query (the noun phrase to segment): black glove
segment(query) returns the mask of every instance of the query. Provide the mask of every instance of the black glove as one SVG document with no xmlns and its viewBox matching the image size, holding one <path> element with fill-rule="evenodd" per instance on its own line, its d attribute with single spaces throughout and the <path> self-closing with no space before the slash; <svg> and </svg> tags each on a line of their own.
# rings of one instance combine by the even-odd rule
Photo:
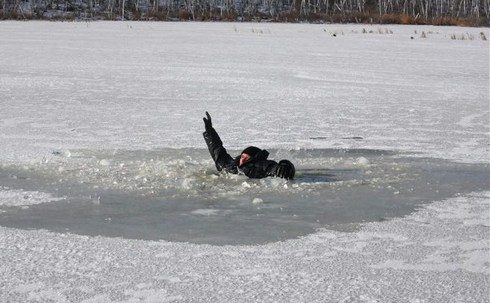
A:
<svg viewBox="0 0 490 303">
<path fill-rule="evenodd" d="M 212 121 L 211 117 L 207 111 L 206 113 L 207 118 L 208 119 L 204 118 L 203 119 L 205 125 L 205 129 L 206 131 L 210 131 L 213 127 L 212 126 Z"/>
<path fill-rule="evenodd" d="M 295 172 L 295 168 L 293 164 L 290 161 L 286 160 L 281 160 L 278 164 L 275 170 L 275 176 L 289 180 L 294 178 Z"/>
</svg>

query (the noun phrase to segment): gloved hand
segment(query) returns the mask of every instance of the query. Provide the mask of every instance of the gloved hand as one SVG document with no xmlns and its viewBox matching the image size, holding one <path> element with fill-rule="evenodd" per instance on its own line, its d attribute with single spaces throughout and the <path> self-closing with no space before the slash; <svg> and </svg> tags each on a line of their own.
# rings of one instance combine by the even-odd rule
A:
<svg viewBox="0 0 490 303">
<path fill-rule="evenodd" d="M 275 176 L 289 180 L 294 178 L 295 172 L 295 168 L 293 164 L 290 161 L 286 160 L 281 160 L 278 164 L 275 170 Z"/>
<path fill-rule="evenodd" d="M 205 129 L 206 131 L 210 131 L 213 127 L 212 126 L 212 121 L 211 117 L 207 111 L 206 113 L 207 118 L 208 119 L 204 118 L 203 119 L 205 125 Z"/>
</svg>

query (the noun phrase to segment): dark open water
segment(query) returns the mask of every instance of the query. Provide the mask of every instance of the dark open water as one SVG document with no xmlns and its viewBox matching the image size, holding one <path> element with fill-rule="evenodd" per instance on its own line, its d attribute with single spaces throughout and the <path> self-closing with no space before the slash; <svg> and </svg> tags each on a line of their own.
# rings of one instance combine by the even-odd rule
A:
<svg viewBox="0 0 490 303">
<path fill-rule="evenodd" d="M 288 158 L 297 165 L 297 178 L 291 182 L 278 179 L 251 180 L 242 176 L 217 174 L 206 150 L 188 149 L 166 149 L 149 151 L 87 151 L 55 152 L 55 159 L 47 163 L 32 164 L 26 167 L 2 166 L 0 170 L 0 187 L 46 192 L 64 199 L 22 208 L 0 206 L 0 225 L 23 229 L 45 229 L 57 232 L 153 240 L 181 241 L 219 245 L 259 244 L 303 236 L 321 227 L 345 231 L 355 230 L 363 222 L 380 221 L 409 214 L 422 204 L 466 193 L 490 189 L 490 166 L 483 164 L 462 164 L 439 159 L 415 157 L 411 155 L 378 150 L 321 150 L 271 151 L 272 159 Z"/>
</svg>

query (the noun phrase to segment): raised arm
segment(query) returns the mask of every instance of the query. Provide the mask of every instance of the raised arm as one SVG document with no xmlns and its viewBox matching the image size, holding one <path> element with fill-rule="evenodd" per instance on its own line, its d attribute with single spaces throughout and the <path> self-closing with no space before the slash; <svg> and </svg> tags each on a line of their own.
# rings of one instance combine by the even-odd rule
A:
<svg viewBox="0 0 490 303">
<path fill-rule="evenodd" d="M 212 121 L 211 117 L 207 111 L 206 115 L 203 119 L 205 127 L 205 131 L 203 134 L 204 139 L 208 147 L 211 156 L 215 163 L 217 170 L 220 171 L 224 170 L 224 171 L 235 174 L 238 173 L 238 170 L 234 159 L 229 155 L 224 147 L 222 142 L 218 134 L 212 125 Z"/>
</svg>

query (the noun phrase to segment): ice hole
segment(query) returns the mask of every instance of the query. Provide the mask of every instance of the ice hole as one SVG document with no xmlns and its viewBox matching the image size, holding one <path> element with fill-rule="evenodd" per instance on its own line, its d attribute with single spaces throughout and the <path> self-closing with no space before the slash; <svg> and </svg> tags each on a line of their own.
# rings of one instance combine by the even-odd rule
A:
<svg viewBox="0 0 490 303">
<path fill-rule="evenodd" d="M 441 159 L 417 157 L 417 155 L 378 150 L 346 150 L 324 149 L 284 151 L 270 150 L 272 159 L 289 159 L 295 163 L 298 175 L 293 182 L 275 178 L 253 180 L 243 176 L 218 174 L 206 149 L 164 149 L 148 151 L 132 151 L 122 150 L 100 151 L 85 150 L 53 151 L 53 159 L 22 166 L 3 165 L 0 170 L 0 192 L 21 191 L 43 193 L 53 197 L 52 202 L 27 205 L 20 203 L 0 204 L 0 225 L 24 229 L 45 229 L 62 233 L 67 232 L 92 236 L 96 235 L 137 239 L 177 241 L 218 245 L 252 245 L 284 240 L 309 234 L 320 228 L 350 231 L 365 222 L 380 221 L 409 214 L 422 204 L 470 192 L 488 190 L 490 186 L 490 165 L 456 163 Z"/>
</svg>

